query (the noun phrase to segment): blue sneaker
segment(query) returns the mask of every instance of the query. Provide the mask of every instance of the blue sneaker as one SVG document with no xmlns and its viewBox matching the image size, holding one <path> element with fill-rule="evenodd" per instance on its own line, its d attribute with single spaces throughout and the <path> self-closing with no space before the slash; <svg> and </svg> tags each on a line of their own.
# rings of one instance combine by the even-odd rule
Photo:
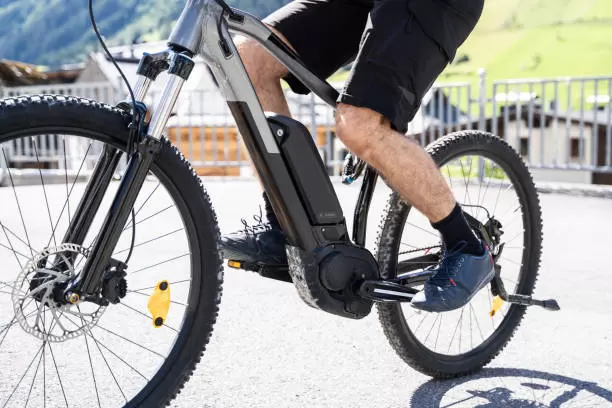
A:
<svg viewBox="0 0 612 408">
<path fill-rule="evenodd" d="M 483 254 L 478 256 L 461 252 L 467 243 L 462 241 L 448 252 L 432 276 L 424 285 L 424 289 L 413 297 L 411 304 L 414 308 L 431 312 L 444 312 L 460 308 L 467 304 L 477 292 L 489 283 L 495 275 L 494 262 L 490 250 L 485 245 Z"/>
</svg>

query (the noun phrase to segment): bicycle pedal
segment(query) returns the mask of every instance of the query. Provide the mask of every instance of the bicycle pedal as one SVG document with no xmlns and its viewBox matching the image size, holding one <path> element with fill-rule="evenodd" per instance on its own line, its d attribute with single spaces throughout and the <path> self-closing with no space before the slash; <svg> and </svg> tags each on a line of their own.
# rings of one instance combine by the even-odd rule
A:
<svg viewBox="0 0 612 408">
<path fill-rule="evenodd" d="M 418 290 L 395 283 L 393 282 L 385 281 L 365 280 L 360 287 L 359 292 L 362 297 L 378 302 L 410 302 Z"/>
<path fill-rule="evenodd" d="M 541 300 L 534 299 L 530 296 L 515 294 L 509 294 L 505 300 L 510 303 L 528 306 L 538 306 L 542 307 L 547 310 L 554 311 L 560 310 L 560 307 L 557 301 L 553 299 Z"/>
<path fill-rule="evenodd" d="M 233 260 L 228 260 L 228 266 L 234 269 L 240 269 L 257 273 L 261 276 L 267 278 L 291 283 L 292 282 L 287 265 L 268 265 L 252 262 Z"/>
</svg>

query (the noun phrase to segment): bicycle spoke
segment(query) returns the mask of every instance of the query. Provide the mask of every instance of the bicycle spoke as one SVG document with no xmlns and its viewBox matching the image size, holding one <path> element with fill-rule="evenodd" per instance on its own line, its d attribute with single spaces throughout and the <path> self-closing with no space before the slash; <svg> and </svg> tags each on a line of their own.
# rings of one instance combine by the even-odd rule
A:
<svg viewBox="0 0 612 408">
<path fill-rule="evenodd" d="M 150 294 L 143 293 L 137 290 L 131 290 L 133 291 L 129 291 L 129 293 L 135 293 L 149 298 Z M 172 300 L 170 300 L 170 303 L 176 304 L 185 307 L 187 307 L 187 304 L 180 302 Z"/>
<path fill-rule="evenodd" d="M 501 259 L 502 259 L 513 264 L 518 266 L 522 266 L 522 263 L 517 262 L 506 257 L 502 255 L 500 258 Z"/>
<path fill-rule="evenodd" d="M 450 172 L 450 166 L 446 166 L 448 177 L 449 185 L 452 192 L 453 188 L 452 178 Z"/>
<path fill-rule="evenodd" d="M 488 192 L 488 188 L 491 186 L 493 179 L 493 177 L 490 177 L 488 182 L 483 193 L 483 201 L 485 196 L 486 198 L 486 193 Z M 491 163 L 492 168 L 491 171 L 494 175 L 495 174 L 496 164 L 492 162 Z M 505 176 L 505 171 L 504 174 Z M 502 170 L 503 172 L 503 169 Z"/>
<path fill-rule="evenodd" d="M 478 205 L 482 204 L 480 203 L 485 201 L 485 199 L 486 195 L 491 184 L 493 179 L 493 177 L 489 177 L 488 180 L 488 182 L 485 187 L 484 191 L 482 195 L 482 201 L 481 200 L 480 193 L 480 189 L 479 187 L 478 204 L 477 202 Z M 481 210 L 479 207 L 477 211 L 478 216 L 479 215 Z"/>
<path fill-rule="evenodd" d="M 518 205 L 516 208 L 513 206 L 512 206 L 502 215 L 497 218 L 501 219 L 506 220 L 506 217 L 511 214 L 521 214 L 521 207 L 519 202 Z"/>
<path fill-rule="evenodd" d="M 459 320 L 459 353 L 461 352 L 462 334 L 463 316 L 464 311 L 465 307 L 464 306 L 461 310 L 461 312 Z"/>
<path fill-rule="evenodd" d="M 484 341 L 484 336 L 481 329 L 477 319 L 477 316 L 475 312 L 471 303 L 469 304 L 470 310 L 470 312 L 474 314 L 474 316 L 476 319 L 476 324 L 478 329 L 481 336 L 482 341 Z"/>
<path fill-rule="evenodd" d="M 437 348 L 437 345 L 440 333 L 440 332 L 442 325 L 443 314 L 440 314 L 440 321 L 438 326 L 438 330 L 436 338 L 434 345 L 434 350 L 438 349 Z"/>
<path fill-rule="evenodd" d="M 418 247 L 404 242 L 400 242 L 400 245 L 403 245 L 409 247 L 413 249 L 417 249 Z"/>
<path fill-rule="evenodd" d="M 94 340 L 95 344 L 109 371 L 114 381 L 122 395 L 127 404 L 128 400 L 126 396 L 118 382 L 114 373 L 110 367 L 110 366 L 104 354 L 100 348 L 100 346 L 93 335 L 92 331 L 88 329 L 88 332 Z"/>
<path fill-rule="evenodd" d="M 449 346 L 447 351 L 451 351 L 450 350 L 452 346 L 452 343 L 459 327 L 459 326 L 461 319 L 461 317 L 459 321 L 458 321 L 452 336 L 450 341 Z M 464 309 L 462 308 L 461 315 L 462 317 L 463 311 Z"/>
<path fill-rule="evenodd" d="M 517 221 L 515 220 L 522 220 L 522 214 L 523 216 L 522 210 L 521 212 L 517 212 L 510 218 L 509 219 L 505 219 L 504 225 L 503 226 L 505 230 L 508 230 L 508 227 L 512 225 Z M 507 248 L 508 248 L 508 246 L 504 247 Z"/>
<path fill-rule="evenodd" d="M 49 348 L 52 359 L 56 372 L 58 376 L 58 380 L 66 405 L 66 407 L 69 407 L 65 391 L 63 384 L 61 380 L 61 377 L 56 361 L 52 348 L 51 344 L 49 342 Z"/>
<path fill-rule="evenodd" d="M 21 242 L 25 244 L 32 251 L 34 251 L 34 249 L 28 245 L 28 243 L 23 240 L 18 236 L 11 230 L 2 223 L 0 221 L 0 225 L 2 228 L 6 238 L 10 246 L 10 250 L 15 254 L 19 254 L 27 259 L 29 259 L 29 257 L 15 250 L 11 241 L 8 236 L 7 231 Z M 17 259 L 20 266 L 22 269 L 22 265 L 21 262 Z M 9 248 L 4 245 L 0 244 L 1 245 L 6 248 Z"/>
<path fill-rule="evenodd" d="M 29 371 L 32 365 L 38 356 L 38 355 L 42 350 L 42 345 L 37 352 L 34 357 L 30 362 L 24 373 L 17 384 L 13 389 L 8 398 L 3 406 L 4 407 L 6 407 L 8 403 L 11 399 L 15 392 L 19 387 L 19 386 Z"/>
<path fill-rule="evenodd" d="M 524 231 L 520 231 L 509 240 L 505 241 L 507 243 L 513 242 L 515 239 L 523 235 L 524 233 Z"/>
<path fill-rule="evenodd" d="M 427 312 L 423 317 L 423 319 L 422 319 L 417 327 L 414 332 L 416 335 L 416 331 L 418 331 L 421 326 L 424 322 L 426 318 L 427 318 L 429 314 Z"/>
<path fill-rule="evenodd" d="M 497 204 L 499 201 L 499 196 L 501 195 L 502 183 L 500 183 L 497 197 L 496 203 L 492 212 L 492 215 L 493 217 L 496 213 L 497 208 Z M 504 195 L 511 187 L 512 189 L 512 184 L 509 184 L 507 188 L 503 191 Z"/>
<path fill-rule="evenodd" d="M 97 340 L 94 339 L 95 342 L 101 346 L 111 354 L 139 375 L 145 380 L 148 382 L 151 380 L 144 375 L 138 370 L 128 363 L 122 358 L 115 353 L 110 349 L 103 343 L 101 341 Z M 86 335 L 91 335 L 87 333 L 86 333 Z"/>
<path fill-rule="evenodd" d="M 44 355 L 44 351 L 46 342 L 43 342 L 43 349 L 36 368 L 31 384 L 29 390 L 24 407 L 27 407 L 35 381 L 38 374 L 38 373 L 42 359 Z"/>
<path fill-rule="evenodd" d="M 13 326 L 17 323 L 16 319 L 16 315 L 8 324 L 4 325 L 2 329 L 1 328 L 0 333 L 1 335 L 4 331 L 4 335 L 0 341 L 0 346 L 1 346 L 8 333 L 8 332 L 12 326 Z"/>
<path fill-rule="evenodd" d="M 137 225 L 158 215 L 168 210 L 169 209 L 174 207 L 174 204 L 160 210 L 153 214 L 135 223 L 135 225 Z M 122 231 L 123 232 L 130 228 L 131 226 L 130 222 L 131 222 L 131 218 L 130 221 L 126 226 Z"/>
<path fill-rule="evenodd" d="M 467 198 L 468 204 L 472 204 L 469 193 L 469 188 L 468 190 L 469 184 L 469 177 L 471 173 L 472 164 L 472 160 L 470 160 L 470 164 L 469 171 L 467 177 L 466 177 L 464 169 L 462 160 L 460 158 L 459 163 L 461 167 L 461 170 L 465 185 L 464 202 Z"/>
<path fill-rule="evenodd" d="M 484 183 L 480 182 L 479 184 L 478 193 L 476 204 L 476 205 L 480 205 L 481 201 L 480 202 L 481 197 L 482 185 Z M 476 208 L 475 212 L 476 210 L 475 218 L 478 219 L 478 215 L 480 214 L 481 208 L 477 207 Z"/>
<path fill-rule="evenodd" d="M 428 333 L 423 342 L 424 343 L 426 343 L 430 335 L 433 330 L 433 329 L 438 321 L 438 320 L 442 314 L 440 313 L 438 313 L 432 324 L 431 328 L 429 329 Z"/>
<path fill-rule="evenodd" d="M 63 205 L 59 215 L 56 222 L 53 227 L 52 232 L 54 234 L 57 227 L 66 208 L 69 203 L 69 200 L 77 180 L 78 180 L 80 174 L 88 154 L 93 142 L 90 142 L 85 152 L 83 160 L 82 160 L 74 180 L 72 184 L 66 200 Z M 50 244 L 51 240 L 50 238 L 47 244 L 47 248 Z"/>
<path fill-rule="evenodd" d="M 189 255 L 190 255 L 190 253 L 186 253 L 169 259 L 164 261 L 159 262 L 155 264 L 138 269 L 129 273 L 130 274 L 134 274 L 159 265 L 173 261 Z"/>
<path fill-rule="evenodd" d="M 42 188 L 45 199 L 46 206 L 52 233 L 51 235 L 55 246 L 58 246 L 55 237 L 55 231 L 54 231 L 52 218 L 50 208 L 46 191 L 39 158 L 36 139 L 32 135 L 32 140 L 34 148 L 36 158 L 38 163 L 38 167 L 41 183 Z"/>
<path fill-rule="evenodd" d="M 11 172 L 10 167 L 7 167 L 7 171 L 9 175 L 9 179 L 11 183 L 12 189 L 14 194 L 22 224 L 26 236 L 27 244 L 30 249 L 32 258 L 34 255 L 31 245 L 25 222 L 23 218 L 23 214 L 21 208 L 18 198 Z M 4 156 L 5 163 L 9 163 L 4 147 L 2 147 L 3 156 Z"/>
<path fill-rule="evenodd" d="M 160 357 L 165 359 L 166 357 L 159 353 L 142 345 L 119 334 L 98 324 L 96 327 L 97 328 L 101 329 L 117 337 L 137 346 L 147 351 Z"/>
<path fill-rule="evenodd" d="M 126 365 L 135 372 L 148 382 L 151 380 L 145 376 L 139 371 L 115 353 L 105 345 L 102 341 L 98 340 L 93 337 L 93 335 L 90 330 L 85 331 L 85 336 L 87 336 L 91 337 L 93 341 L 101 346 L 111 354 Z M 69 318 L 67 318 L 68 320 L 74 324 L 76 324 Z"/>
<path fill-rule="evenodd" d="M 436 238 L 440 239 L 440 236 L 437 234 L 431 231 L 427 230 L 412 223 L 408 222 L 405 224 L 412 226 L 429 234 L 436 237 Z"/>
<path fill-rule="evenodd" d="M 144 317 L 146 320 L 151 321 L 151 317 L 142 312 L 141 312 L 134 308 L 122 302 L 118 303 L 118 304 L 122 305 L 127 308 Z M 178 333 L 178 330 L 166 324 L 163 324 L 163 326 L 168 328 L 177 333 Z"/>
<path fill-rule="evenodd" d="M 91 371 L 94 385 L 94 387 L 96 394 L 98 405 L 101 408 L 101 405 L 100 398 L 95 375 L 95 371 L 93 365 L 91 354 L 89 347 L 89 345 L 87 339 L 87 335 L 83 336 L 83 337 L 85 341 L 88 357 L 90 364 Z M 81 316 L 81 321 L 84 327 L 86 325 L 82 317 Z M 80 313 L 80 309 L 77 305 L 77 308 Z M 95 339 L 94 337 L 94 341 L 95 343 Z"/>
<path fill-rule="evenodd" d="M 11 327 L 13 327 L 17 322 L 18 324 L 16 316 L 14 316 L 9 323 L 5 324 L 5 325 L 0 327 L 0 333 L 1 335 L 4 331 L 4 335 L 0 341 L 0 346 L 1 346 L 9 331 Z M 34 311 L 24 316 L 27 318 L 32 316 L 37 313 Z M 26 306 L 26 307 L 30 304 L 33 299 L 31 299 Z"/>
<path fill-rule="evenodd" d="M 473 336 L 472 319 L 472 314 L 470 311 L 469 315 L 470 327 L 470 346 L 473 350 Z"/>
<path fill-rule="evenodd" d="M 4 334 L 1 341 L 0 339 L 0 346 L 1 346 L 8 334 L 8 333 L 13 326 L 17 323 L 16 318 L 17 317 L 13 317 L 13 318 L 9 324 L 7 324 L 5 329 L 3 329 L 4 333 Z M 0 331 L 1 334 L 3 332 L 1 331 Z"/>
<path fill-rule="evenodd" d="M 181 228 L 164 234 L 152 239 L 136 244 L 132 247 L 134 248 L 153 242 L 160 239 L 184 230 L 184 228 Z M 131 250 L 129 249 L 131 248 L 128 248 L 121 250 L 114 253 L 112 254 L 115 255 Z"/>
<path fill-rule="evenodd" d="M 142 205 L 135 211 L 134 218 L 137 216 L 144 206 L 149 200 L 154 193 L 155 193 L 157 189 L 161 184 L 161 182 L 158 182 L 154 189 L 152 191 L 147 197 L 144 201 Z M 126 226 L 126 229 L 130 227 L 131 225 L 131 218 L 130 220 Z"/>
<path fill-rule="evenodd" d="M 158 286 L 149 286 L 151 287 L 140 288 L 136 289 L 128 290 L 128 292 L 137 291 L 142 291 L 156 288 Z M 182 283 L 191 282 L 191 280 L 190 279 L 186 279 L 184 280 L 169 282 L 169 285 L 174 285 Z"/>
</svg>

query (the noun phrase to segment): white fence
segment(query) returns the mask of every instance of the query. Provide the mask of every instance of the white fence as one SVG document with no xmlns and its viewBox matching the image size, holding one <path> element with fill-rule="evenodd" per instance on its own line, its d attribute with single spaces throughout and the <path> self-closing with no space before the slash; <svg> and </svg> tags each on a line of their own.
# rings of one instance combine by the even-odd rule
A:
<svg viewBox="0 0 612 408">
<path fill-rule="evenodd" d="M 520 80 L 488 81 L 485 72 L 481 71 L 478 83 L 436 84 L 424 99 L 422 107 L 410 125 L 408 132 L 424 145 L 451 131 L 462 129 L 479 129 L 489 131 L 505 139 L 519 152 L 534 171 L 562 174 L 569 181 L 593 182 L 598 177 L 606 179 L 612 172 L 612 76 L 581 78 L 556 78 Z M 216 89 L 185 90 L 179 100 L 175 112 L 168 125 L 168 135 L 179 147 L 196 168 L 249 168 L 249 163 L 229 110 Z M 287 92 L 287 96 L 292 114 L 310 129 L 331 174 L 338 175 L 345 152 L 343 144 L 334 135 L 333 110 L 313 95 L 303 96 Z M 61 135 L 49 135 L 36 138 L 29 142 L 13 143 L 6 153 L 10 166 L 36 159 L 49 162 L 56 161 L 55 167 L 62 168 L 72 165 L 64 159 L 66 146 Z M 113 104 L 126 96 L 106 83 L 81 84 L 0 88 L 0 98 L 30 94 L 57 94 L 81 96 Z M 160 93 L 152 93 L 148 103 L 156 101 Z M 76 146 L 74 153 L 84 154 Z M 87 153 L 95 156 L 96 150 Z"/>
</svg>

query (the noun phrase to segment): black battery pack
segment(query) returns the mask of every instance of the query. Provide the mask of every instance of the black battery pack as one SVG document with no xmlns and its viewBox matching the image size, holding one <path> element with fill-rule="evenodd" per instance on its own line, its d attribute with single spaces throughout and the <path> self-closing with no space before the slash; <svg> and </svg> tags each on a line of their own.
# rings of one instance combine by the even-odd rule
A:
<svg viewBox="0 0 612 408">
<path fill-rule="evenodd" d="M 315 144 L 308 130 L 301 122 L 282 115 L 268 116 L 271 128 L 279 143 L 281 154 L 288 168 L 301 200 L 306 210 L 312 226 L 343 224 L 344 220 L 343 212 L 328 174 Z"/>
</svg>

